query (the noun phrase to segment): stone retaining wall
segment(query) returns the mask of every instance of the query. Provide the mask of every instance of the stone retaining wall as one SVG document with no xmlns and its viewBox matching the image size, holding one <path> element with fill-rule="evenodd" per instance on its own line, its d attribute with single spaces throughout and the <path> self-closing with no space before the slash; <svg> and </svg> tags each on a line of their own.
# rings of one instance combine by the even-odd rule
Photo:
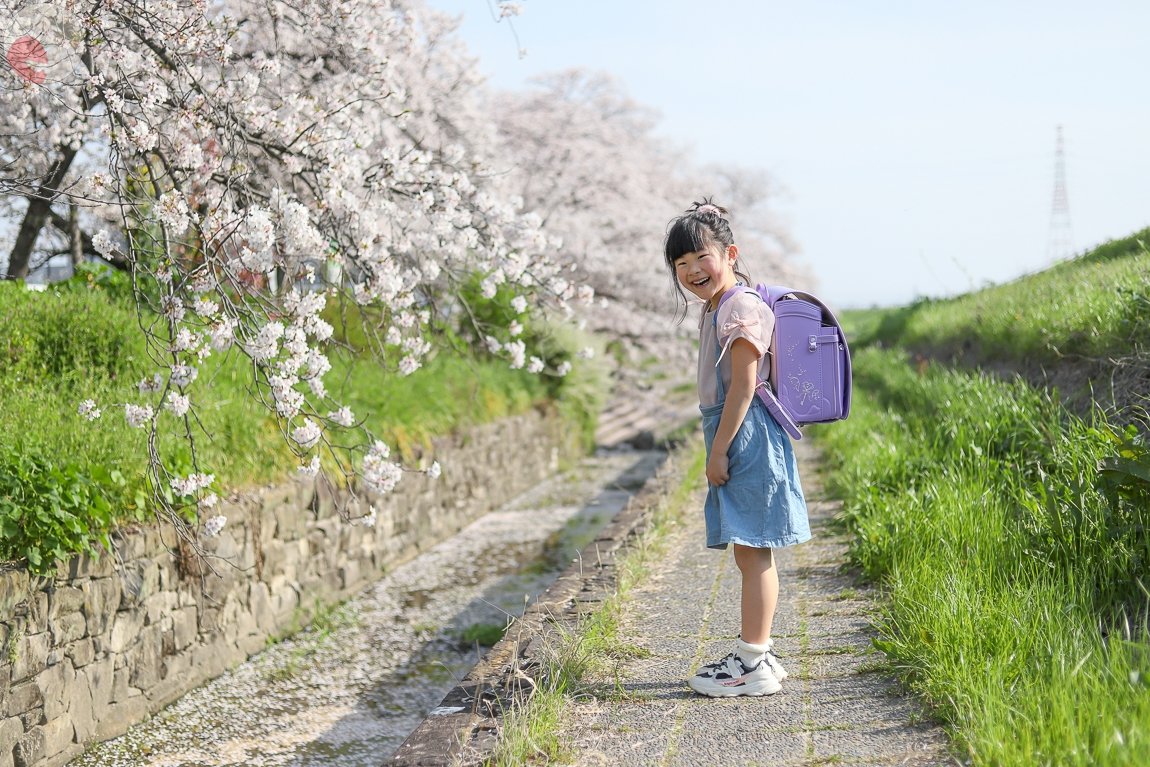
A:
<svg viewBox="0 0 1150 767">
<path fill-rule="evenodd" d="M 55 578 L 31 578 L 23 569 L 0 572 L 0 767 L 57 767 L 78 755 L 88 743 L 111 738 L 263 648 L 271 638 L 306 624 L 316 607 L 352 596 L 386 570 L 428 547 L 557 470 L 560 456 L 577 451 L 570 429 L 553 416 L 531 413 L 473 429 L 466 436 L 438 441 L 433 449 L 444 470 L 435 482 L 420 474 L 405 474 L 393 494 L 370 500 L 377 510 L 375 527 L 345 521 L 338 506 L 348 500 L 312 480 L 296 481 L 244 493 L 221 505 L 228 524 L 219 536 L 201 541 L 214 557 L 204 560 L 188 554 L 170 528 L 148 527 L 115 536 L 115 557 L 79 557 L 60 567 Z"/>
</svg>

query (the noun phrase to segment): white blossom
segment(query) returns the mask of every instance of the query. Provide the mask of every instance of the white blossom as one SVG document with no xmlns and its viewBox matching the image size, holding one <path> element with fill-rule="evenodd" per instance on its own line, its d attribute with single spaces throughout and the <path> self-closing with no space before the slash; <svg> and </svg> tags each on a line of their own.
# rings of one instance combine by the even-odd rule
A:
<svg viewBox="0 0 1150 767">
<path fill-rule="evenodd" d="M 129 425 L 134 428 L 141 428 L 147 425 L 151 421 L 154 416 L 154 409 L 150 406 L 140 406 L 133 404 L 125 404 L 125 413 L 126 419 Z"/>
<path fill-rule="evenodd" d="M 302 425 L 293 429 L 291 436 L 294 441 L 299 444 L 301 448 L 307 449 L 315 445 L 320 439 L 322 435 L 322 429 L 310 418 L 305 420 Z"/>
<path fill-rule="evenodd" d="M 96 407 L 96 402 L 92 399 L 86 399 L 80 403 L 78 410 L 78 414 L 89 421 L 93 421 L 101 417 L 101 410 Z"/>
<path fill-rule="evenodd" d="M 403 357 L 399 364 L 399 371 L 404 377 L 412 374 L 421 366 L 419 360 L 413 356 L 410 355 Z"/>
<path fill-rule="evenodd" d="M 194 312 L 202 317 L 211 318 L 217 315 L 220 309 L 219 304 L 212 300 L 201 296 L 196 299 L 192 304 L 192 308 Z"/>
<path fill-rule="evenodd" d="M 101 230 L 92 237 L 92 243 L 94 248 L 101 256 L 108 257 L 112 255 L 113 251 L 113 247 L 110 235 L 107 230 Z"/>
<path fill-rule="evenodd" d="M 216 515 L 205 520 L 204 525 L 204 531 L 210 536 L 217 536 L 225 526 L 227 521 L 227 517 L 223 515 Z"/>
<path fill-rule="evenodd" d="M 427 471 L 427 475 L 430 479 L 435 480 L 441 476 L 441 467 L 438 461 L 433 461 L 433 462 Z"/>
<path fill-rule="evenodd" d="M 163 387 L 163 380 L 158 373 L 149 378 L 142 379 L 137 384 L 137 388 L 140 394 L 154 393 L 160 391 Z"/>
<path fill-rule="evenodd" d="M 526 348 L 525 343 L 521 340 L 517 340 L 506 344 L 505 348 L 508 352 L 511 358 L 510 366 L 514 369 L 519 369 L 524 367 L 525 361 Z"/>
<path fill-rule="evenodd" d="M 527 308 L 527 302 L 526 298 L 520 295 L 517 295 L 511 299 L 511 307 L 517 314 L 521 314 L 525 312 Z"/>
<path fill-rule="evenodd" d="M 188 396 L 173 391 L 169 393 L 164 405 L 172 414 L 178 417 L 182 417 L 189 411 L 191 404 Z"/>
<path fill-rule="evenodd" d="M 543 371 L 545 364 L 543 360 L 536 356 L 531 356 L 527 364 L 526 369 L 529 373 L 537 374 Z"/>
<path fill-rule="evenodd" d="M 170 380 L 173 386 L 182 388 L 187 386 L 197 378 L 198 374 L 198 370 L 196 367 L 181 363 L 172 366 Z"/>
<path fill-rule="evenodd" d="M 320 460 L 318 456 L 313 456 L 311 460 L 306 464 L 301 464 L 298 468 L 298 473 L 304 477 L 314 477 L 318 474 L 320 467 Z"/>
<path fill-rule="evenodd" d="M 564 361 L 558 366 L 556 371 L 558 376 L 563 377 L 569 374 L 572 369 L 572 364 L 568 361 Z"/>
<path fill-rule="evenodd" d="M 327 417 L 335 423 L 344 427 L 352 427 L 355 423 L 355 417 L 350 408 L 345 406 L 333 412 L 329 412 Z"/>
<path fill-rule="evenodd" d="M 206 489 L 214 483 L 215 479 L 214 475 L 203 473 L 193 473 L 186 477 L 173 477 L 169 482 L 174 494 L 180 497 L 184 497 L 193 495 L 201 490 Z"/>
<path fill-rule="evenodd" d="M 366 486 L 374 492 L 384 494 L 392 491 L 402 475 L 402 468 L 397 464 L 386 460 L 391 452 L 386 444 L 377 440 L 372 444 L 364 458 L 361 469 L 361 473 Z"/>
</svg>

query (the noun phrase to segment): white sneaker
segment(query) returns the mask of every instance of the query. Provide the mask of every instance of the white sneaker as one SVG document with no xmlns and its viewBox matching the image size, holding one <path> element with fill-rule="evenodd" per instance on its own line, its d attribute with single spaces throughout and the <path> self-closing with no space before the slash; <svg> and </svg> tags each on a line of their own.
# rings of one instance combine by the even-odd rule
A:
<svg viewBox="0 0 1150 767">
<path fill-rule="evenodd" d="M 764 655 L 753 668 L 747 667 L 736 653 L 731 653 L 720 661 L 703 666 L 687 683 L 697 693 L 711 697 L 760 696 L 774 694 L 782 689 Z"/>
<path fill-rule="evenodd" d="M 780 682 L 784 681 L 789 675 L 782 665 L 777 654 L 773 649 L 773 639 L 769 643 L 769 648 L 766 653 L 766 661 L 775 677 Z"/>
</svg>

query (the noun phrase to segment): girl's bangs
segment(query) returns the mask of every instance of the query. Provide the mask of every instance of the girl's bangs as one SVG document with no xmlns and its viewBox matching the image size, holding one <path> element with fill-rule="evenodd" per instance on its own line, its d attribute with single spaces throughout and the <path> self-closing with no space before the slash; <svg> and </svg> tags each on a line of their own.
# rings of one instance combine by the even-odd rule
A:
<svg viewBox="0 0 1150 767">
<path fill-rule="evenodd" d="M 697 252 L 706 248 L 710 242 L 709 232 L 705 225 L 697 220 L 689 218 L 677 220 L 668 233 L 665 245 L 665 257 L 668 264 L 673 265 L 675 260 L 687 253 Z"/>
</svg>

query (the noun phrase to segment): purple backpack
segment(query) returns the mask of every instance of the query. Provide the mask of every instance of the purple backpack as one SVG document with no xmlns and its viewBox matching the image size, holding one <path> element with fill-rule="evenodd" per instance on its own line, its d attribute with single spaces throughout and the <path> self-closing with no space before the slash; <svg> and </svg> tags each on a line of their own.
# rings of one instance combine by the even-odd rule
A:
<svg viewBox="0 0 1150 767">
<path fill-rule="evenodd" d="M 760 381 L 756 392 L 776 421 L 794 440 L 802 439 L 800 425 L 841 420 L 848 417 L 851 403 L 852 376 L 849 349 L 839 322 L 823 302 L 811 294 L 784 287 L 759 284 L 753 289 L 739 284 L 720 297 L 719 306 L 738 291 L 746 291 L 760 296 L 774 312 L 775 324 L 770 346 L 771 361 L 769 382 Z"/>
</svg>

